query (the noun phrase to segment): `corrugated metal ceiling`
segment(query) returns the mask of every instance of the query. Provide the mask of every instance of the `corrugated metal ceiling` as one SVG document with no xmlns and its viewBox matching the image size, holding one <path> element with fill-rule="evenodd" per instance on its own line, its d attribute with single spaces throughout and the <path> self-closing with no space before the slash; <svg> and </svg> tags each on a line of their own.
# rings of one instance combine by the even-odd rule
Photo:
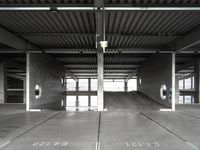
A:
<svg viewBox="0 0 200 150">
<path fill-rule="evenodd" d="M 150 54 L 143 54 L 139 55 L 134 53 L 135 50 L 147 50 L 152 49 L 156 51 L 161 49 L 172 43 L 192 30 L 200 26 L 200 12 L 185 11 L 129 11 L 125 12 L 115 11 L 106 12 L 106 37 L 109 47 L 106 51 L 105 58 L 105 72 L 124 73 L 121 71 L 132 73 L 138 66 L 134 65 L 140 65 Z M 96 27 L 95 22 L 95 16 L 94 12 L 60 11 L 57 13 L 53 13 L 49 11 L 16 11 L 14 12 L 4 11 L 0 13 L 0 25 L 37 46 L 43 49 L 48 49 L 50 52 L 52 49 L 60 51 L 63 48 L 62 52 L 66 51 L 66 54 L 56 54 L 55 50 L 53 55 L 68 68 L 69 68 L 71 72 L 81 73 L 83 72 L 87 73 L 96 72 L 95 30 Z M 105 4 L 119 4 L 123 3 L 138 4 L 152 4 L 150 3 L 159 4 L 200 4 L 200 0 L 134 0 L 105 0 Z M 77 1 L 64 0 L 0 0 L 0 3 L 13 3 L 36 4 L 53 3 L 64 4 L 62 3 L 77 4 L 88 3 L 93 5 L 93 0 L 75 0 Z M 176 63 L 182 63 L 192 58 L 193 56 L 189 58 L 178 58 Z M 22 58 L 12 58 L 20 62 L 24 62 L 24 57 Z M 120 76 L 124 78 L 126 76 Z"/>
</svg>

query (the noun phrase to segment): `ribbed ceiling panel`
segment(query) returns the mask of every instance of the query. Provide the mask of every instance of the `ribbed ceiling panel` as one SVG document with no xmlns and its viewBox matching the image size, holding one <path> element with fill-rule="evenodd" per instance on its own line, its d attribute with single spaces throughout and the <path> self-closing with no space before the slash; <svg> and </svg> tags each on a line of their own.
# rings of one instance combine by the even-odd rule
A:
<svg viewBox="0 0 200 150">
<path fill-rule="evenodd" d="M 94 33 L 95 31 L 95 26 L 94 13 L 92 12 L 64 12 L 54 13 L 46 11 L 41 11 L 25 12 L 22 11 L 18 12 L 1 12 L 0 15 L 1 25 L 16 33 L 67 33 Z"/>
</svg>

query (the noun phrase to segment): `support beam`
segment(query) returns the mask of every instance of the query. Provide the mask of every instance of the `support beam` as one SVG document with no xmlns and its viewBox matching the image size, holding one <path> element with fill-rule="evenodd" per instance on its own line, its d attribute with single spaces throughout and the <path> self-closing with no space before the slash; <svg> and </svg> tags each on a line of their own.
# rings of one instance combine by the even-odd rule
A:
<svg viewBox="0 0 200 150">
<path fill-rule="evenodd" d="M 78 78 L 66 68 L 65 67 L 66 74 L 76 81 L 77 83 L 78 79 Z"/>
<path fill-rule="evenodd" d="M 194 67 L 195 73 L 195 77 L 194 75 L 195 79 L 194 86 L 195 90 L 194 103 L 199 103 L 200 101 L 200 60 L 197 60 L 195 63 L 195 69 Z"/>
<path fill-rule="evenodd" d="M 18 63 L 17 62 L 7 58 L 2 58 L 5 63 L 6 61 L 7 67 L 8 68 L 16 68 L 20 70 L 25 71 L 26 70 L 26 66 Z"/>
<path fill-rule="evenodd" d="M 97 59 L 97 76 L 98 82 L 97 91 L 98 107 L 98 111 L 103 111 L 104 109 L 104 76 L 104 58 L 103 49 L 101 48 L 100 41 L 103 41 L 104 27 L 104 16 L 103 11 L 99 10 L 104 6 L 103 1 L 104 0 L 95 0 L 94 2 L 94 6 L 98 8 L 98 11 L 95 12 L 96 30 L 96 41 Z"/>
<path fill-rule="evenodd" d="M 177 53 L 188 49 L 189 48 L 190 48 L 198 44 L 200 44 L 200 27 L 197 28 L 197 29 L 189 33 L 185 36 L 181 38 L 175 43 L 173 45 L 169 46 L 166 48 L 164 49 L 167 50 L 172 50 L 176 52 Z"/>
<path fill-rule="evenodd" d="M 103 52 L 98 52 L 97 57 L 98 65 L 97 63 L 98 69 L 97 68 L 98 76 L 97 74 L 98 83 L 97 93 L 98 99 L 98 111 L 103 111 L 104 109 L 104 56 Z"/>
<path fill-rule="evenodd" d="M 176 83 L 175 79 L 176 81 L 175 70 L 175 55 L 177 54 L 173 53 L 172 56 L 172 82 L 171 97 L 171 107 L 172 111 L 175 111 L 175 107 L 176 97 Z"/>
<path fill-rule="evenodd" d="M 91 93 L 91 78 L 89 78 L 88 81 L 88 89 L 89 93 L 88 98 L 88 106 L 91 107 L 91 96 L 90 91 Z"/>
<path fill-rule="evenodd" d="M 30 78 L 30 53 L 27 52 L 26 57 L 26 111 L 30 111 L 30 81 L 31 83 Z"/>
<path fill-rule="evenodd" d="M 7 99 L 6 91 L 7 89 L 7 82 L 6 67 L 6 63 L 4 62 L 0 62 L 0 103 L 5 103 Z"/>
<path fill-rule="evenodd" d="M 40 49 L 30 43 L 23 39 L 17 36 L 11 32 L 7 30 L 2 27 L 0 27 L 0 42 L 4 44 L 9 46 L 18 50 L 27 51 L 41 51 Z"/>
<path fill-rule="evenodd" d="M 182 70 L 189 69 L 187 68 L 191 67 L 195 65 L 195 59 L 193 59 L 193 60 L 183 64 L 184 65 L 180 65 L 180 66 L 176 68 L 176 72 L 178 72 Z"/>
<path fill-rule="evenodd" d="M 7 73 L 7 77 L 9 77 L 17 79 L 24 81 L 25 77 L 12 73 Z"/>
<path fill-rule="evenodd" d="M 76 83 L 76 105 L 77 109 L 79 106 L 79 98 L 77 94 L 79 90 L 79 80 L 77 80 Z"/>
<path fill-rule="evenodd" d="M 23 82 L 23 102 L 25 105 L 26 101 L 26 79 L 24 79 Z"/>
<path fill-rule="evenodd" d="M 179 4 L 179 8 L 177 5 L 172 7 L 171 6 L 167 7 L 166 7 L 162 5 L 159 7 L 147 7 L 149 6 L 143 7 L 145 6 L 139 7 L 115 7 L 105 7 L 105 10 L 108 11 L 200 11 L 200 7 L 186 7 L 188 6 L 182 7 Z M 41 7 L 34 7 L 32 4 L 32 7 L 25 7 L 21 6 L 15 7 L 16 6 L 10 7 L 12 6 L 8 7 L 4 6 L 5 7 L 0 6 L 0 11 L 51 11 L 52 6 Z M 99 10 L 98 6 L 94 7 L 91 6 L 87 7 L 80 7 L 82 6 L 76 7 L 72 7 L 68 6 L 64 7 L 60 7 L 59 5 L 54 7 L 53 6 L 54 10 L 63 11 L 97 11 Z M 102 1 L 100 0 L 94 0 L 97 1 Z M 64 6 L 63 4 L 62 6 Z M 101 8 L 100 9 L 101 11 Z"/>
<path fill-rule="evenodd" d="M 132 72 L 134 73 L 129 74 L 127 78 L 126 77 L 126 81 L 127 81 L 135 76 L 136 76 L 137 71 Z"/>
<path fill-rule="evenodd" d="M 126 34 L 122 33 L 106 33 L 106 36 L 114 36 L 127 37 L 131 38 L 132 37 L 142 37 L 140 36 L 145 37 L 143 36 L 152 37 L 158 37 L 158 36 L 162 38 L 163 37 L 181 37 L 185 36 L 183 34 L 179 34 L 165 33 L 155 33 L 151 34 L 137 33 Z M 95 37 L 95 33 L 69 33 L 65 32 L 67 33 L 18 33 L 19 36 L 32 37 L 38 37 L 43 36 L 41 37 L 48 36 L 84 36 L 88 37 L 86 36 L 91 36 Z"/>
<path fill-rule="evenodd" d="M 128 82 L 125 78 L 124 83 L 124 92 L 127 92 L 128 90 Z"/>
</svg>

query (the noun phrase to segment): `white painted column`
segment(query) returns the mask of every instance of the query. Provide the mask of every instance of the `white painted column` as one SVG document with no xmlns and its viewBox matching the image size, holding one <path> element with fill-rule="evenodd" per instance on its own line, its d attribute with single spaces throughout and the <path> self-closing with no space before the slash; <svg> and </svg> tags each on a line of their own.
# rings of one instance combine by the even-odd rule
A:
<svg viewBox="0 0 200 150">
<path fill-rule="evenodd" d="M 29 53 L 26 53 L 26 111 L 30 111 L 30 57 Z"/>
<path fill-rule="evenodd" d="M 171 96 L 172 99 L 171 104 L 172 104 L 171 108 L 172 106 L 172 111 L 175 111 L 175 107 L 176 97 L 176 87 L 175 83 L 176 85 L 175 78 L 176 80 L 175 73 L 175 53 L 173 53 L 172 56 L 172 96 L 171 94 L 172 98 Z"/>
</svg>

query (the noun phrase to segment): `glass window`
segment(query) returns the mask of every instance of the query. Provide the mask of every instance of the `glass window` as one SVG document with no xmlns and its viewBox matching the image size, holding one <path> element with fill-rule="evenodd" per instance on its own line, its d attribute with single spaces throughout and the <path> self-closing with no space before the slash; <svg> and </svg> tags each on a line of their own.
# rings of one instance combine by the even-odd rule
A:
<svg viewBox="0 0 200 150">
<path fill-rule="evenodd" d="M 79 79 L 79 91 L 88 91 L 88 79 Z"/>
<path fill-rule="evenodd" d="M 185 78 L 185 89 L 191 89 L 192 88 L 191 83 L 191 81 L 192 83 L 191 78 L 187 78 L 186 80 Z"/>
<path fill-rule="evenodd" d="M 97 91 L 97 79 L 91 79 L 91 91 Z"/>
<path fill-rule="evenodd" d="M 97 107 L 97 96 L 91 96 L 91 107 Z"/>
<path fill-rule="evenodd" d="M 66 103 L 67 107 L 76 107 L 76 96 L 67 96 L 67 105 Z"/>
<path fill-rule="evenodd" d="M 109 79 L 111 80 L 104 80 L 104 90 L 107 91 L 124 91 L 124 80 L 118 80 L 120 79 L 113 80 Z"/>
<path fill-rule="evenodd" d="M 137 91 L 137 79 L 129 79 L 128 82 L 128 91 Z"/>
<path fill-rule="evenodd" d="M 88 107 L 88 96 L 78 96 L 79 100 L 79 106 L 82 107 Z"/>
<path fill-rule="evenodd" d="M 184 88 L 183 85 L 183 80 L 179 80 L 179 89 L 183 89 Z"/>
<path fill-rule="evenodd" d="M 192 100 L 192 96 L 185 96 L 185 104 L 191 104 Z"/>
<path fill-rule="evenodd" d="M 65 90 L 70 91 L 76 91 L 76 81 L 73 79 L 67 79 L 67 83 L 66 87 L 67 89 Z"/>
<path fill-rule="evenodd" d="M 183 96 L 179 96 L 179 104 L 183 104 L 183 101 L 184 97 Z"/>
</svg>

